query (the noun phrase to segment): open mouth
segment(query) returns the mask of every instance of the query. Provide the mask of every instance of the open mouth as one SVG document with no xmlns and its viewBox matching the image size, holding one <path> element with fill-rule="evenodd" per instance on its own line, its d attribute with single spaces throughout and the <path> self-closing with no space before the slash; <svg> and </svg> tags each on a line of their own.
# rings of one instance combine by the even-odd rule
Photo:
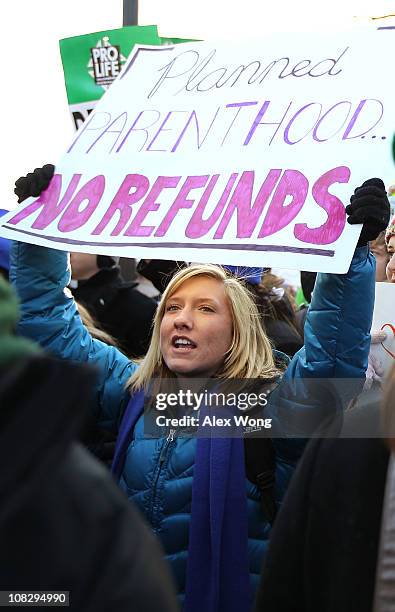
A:
<svg viewBox="0 0 395 612">
<path fill-rule="evenodd" d="M 193 341 L 186 337 L 182 336 L 175 336 L 172 340 L 172 346 L 176 349 L 181 351 L 185 351 L 190 350 L 196 348 L 196 344 Z"/>
</svg>

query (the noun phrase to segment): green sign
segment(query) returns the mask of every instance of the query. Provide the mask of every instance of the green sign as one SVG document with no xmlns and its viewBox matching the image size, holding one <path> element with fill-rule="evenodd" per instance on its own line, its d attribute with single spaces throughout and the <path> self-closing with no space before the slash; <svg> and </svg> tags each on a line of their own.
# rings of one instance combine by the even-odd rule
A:
<svg viewBox="0 0 395 612">
<path fill-rule="evenodd" d="M 84 121 L 93 109 L 96 103 L 119 74 L 135 44 L 160 45 L 176 44 L 190 41 L 185 39 L 160 37 L 156 25 L 149 26 L 129 26 L 118 29 L 93 33 L 60 40 L 60 50 L 64 73 L 68 102 L 76 129 Z"/>
</svg>

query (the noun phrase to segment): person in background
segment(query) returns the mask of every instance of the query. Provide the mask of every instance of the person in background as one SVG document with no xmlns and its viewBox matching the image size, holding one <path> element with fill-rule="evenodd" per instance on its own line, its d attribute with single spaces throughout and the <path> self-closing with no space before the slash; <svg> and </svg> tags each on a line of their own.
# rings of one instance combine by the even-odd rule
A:
<svg viewBox="0 0 395 612">
<path fill-rule="evenodd" d="M 76 305 L 82 321 L 85 326 L 88 330 L 92 337 L 112 346 L 117 346 L 116 340 L 109 334 L 100 328 L 98 323 L 94 319 L 86 308 L 80 303 L 76 300 Z"/>
<path fill-rule="evenodd" d="M 376 260 L 376 282 L 387 282 L 386 269 L 388 264 L 390 260 L 391 256 L 387 249 L 386 238 L 386 231 L 382 231 L 379 235 L 376 240 L 370 242 L 370 249 Z"/>
<path fill-rule="evenodd" d="M 32 342 L 12 335 L 18 320 L 18 301 L 10 284 L 0 278 L 0 499 L 0 590 L 10 592 L 69 591 L 71 611 L 79 612 L 176 612 L 178 608 L 171 579 L 157 543 L 133 505 L 127 501 L 107 471 L 76 441 L 86 409 L 91 401 L 95 382 L 93 372 L 88 368 L 47 357 Z M 45 609 L 38 601 L 34 609 Z"/>
<path fill-rule="evenodd" d="M 261 316 L 261 321 L 263 326 L 275 349 L 282 352 L 291 357 L 303 347 L 303 339 L 299 331 L 294 304 L 294 299 L 284 287 L 282 279 L 275 275 L 269 270 L 265 270 L 259 283 L 250 287 Z"/>
<path fill-rule="evenodd" d="M 256 602 L 255 612 L 389 612 L 394 610 L 395 592 L 395 422 L 394 414 L 395 372 L 394 365 L 386 381 L 382 406 L 372 394 L 364 395 L 362 402 L 345 416 L 340 433 L 330 429 L 323 433 L 323 437 L 310 441 L 292 480 L 272 533 Z"/>
<path fill-rule="evenodd" d="M 393 218 L 386 231 L 385 236 L 385 241 L 389 258 L 386 268 L 386 275 L 388 282 L 395 283 L 395 218 Z"/>
<path fill-rule="evenodd" d="M 380 233 L 376 240 L 370 242 L 370 249 L 376 260 L 376 274 L 375 276 L 376 282 L 395 282 L 390 280 L 393 275 L 391 269 L 391 265 L 395 267 L 395 263 L 392 263 L 391 250 L 393 247 L 395 250 L 395 237 L 392 238 L 395 232 L 395 226 L 391 223 L 388 228 Z M 375 385 L 381 386 L 384 372 L 383 365 L 372 350 L 369 354 L 368 365 L 366 373 L 366 378 L 365 389 L 369 389 Z M 371 344 L 378 344 L 384 341 L 387 336 L 387 332 L 380 330 L 372 330 L 371 335 Z"/>
<path fill-rule="evenodd" d="M 174 274 L 187 265 L 184 261 L 180 261 L 153 259 L 140 259 L 137 266 L 137 270 L 138 274 L 149 281 L 158 292 L 160 296 L 162 295 Z"/>
<path fill-rule="evenodd" d="M 283 285 L 283 280 L 272 273 L 270 269 L 227 265 L 223 266 L 237 277 L 244 281 L 253 298 L 258 310 L 263 328 L 275 349 L 291 357 L 303 346 L 303 341 L 298 331 L 292 299 Z"/>
<path fill-rule="evenodd" d="M 136 289 L 138 283 L 134 281 L 124 282 L 121 276 L 117 258 L 101 255 L 74 252 L 70 255 L 72 271 L 72 282 L 70 288 L 76 300 L 84 306 L 102 329 L 113 337 L 122 351 L 131 358 L 140 358 L 147 352 L 151 336 L 153 318 L 157 307 L 157 302 L 153 299 L 146 296 Z M 19 203 L 30 197 L 37 197 L 47 188 L 56 168 L 50 163 L 41 168 L 37 168 L 31 173 L 17 180 L 15 184 L 15 191 Z"/>
<path fill-rule="evenodd" d="M 395 212 L 395 184 L 393 184 L 389 186 L 387 191 L 388 197 L 390 204 L 391 214 L 391 218 L 394 216 Z M 395 137 L 394 139 L 394 144 L 395 142 Z"/>
<path fill-rule="evenodd" d="M 144 295 L 136 289 L 137 282 L 125 282 L 121 279 L 119 267 L 115 257 L 72 252 L 70 256 L 72 275 L 72 282 L 70 288 L 76 300 L 84 306 L 104 331 L 110 334 L 116 341 L 120 349 L 131 358 L 139 358 L 146 353 L 150 341 L 152 324 L 157 305 L 156 301 Z"/>
</svg>

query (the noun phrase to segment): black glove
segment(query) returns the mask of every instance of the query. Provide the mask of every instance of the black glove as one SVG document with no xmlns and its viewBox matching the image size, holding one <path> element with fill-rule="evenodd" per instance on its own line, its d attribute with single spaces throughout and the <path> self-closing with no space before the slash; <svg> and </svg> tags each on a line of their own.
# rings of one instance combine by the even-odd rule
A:
<svg viewBox="0 0 395 612">
<path fill-rule="evenodd" d="M 363 224 L 361 234 L 357 246 L 365 246 L 368 242 L 376 239 L 380 233 L 387 228 L 390 218 L 390 206 L 383 181 L 378 178 L 373 178 L 364 182 L 360 187 L 356 188 L 350 199 L 350 204 L 345 208 L 346 212 L 349 216 L 347 220 L 349 224 Z"/>
<path fill-rule="evenodd" d="M 55 170 L 55 166 L 51 164 L 46 164 L 41 168 L 37 168 L 32 172 L 23 177 L 20 177 L 15 183 L 14 193 L 18 196 L 18 203 L 22 202 L 29 197 L 38 197 L 42 192 L 46 190 L 53 176 Z"/>
</svg>

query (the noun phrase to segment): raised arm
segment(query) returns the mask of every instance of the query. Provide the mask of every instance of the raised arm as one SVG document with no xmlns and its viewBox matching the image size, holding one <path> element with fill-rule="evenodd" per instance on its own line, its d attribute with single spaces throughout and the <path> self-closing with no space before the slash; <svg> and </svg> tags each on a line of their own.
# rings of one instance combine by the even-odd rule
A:
<svg viewBox="0 0 395 612">
<path fill-rule="evenodd" d="M 101 426 L 116 431 L 120 412 L 127 397 L 125 390 L 125 383 L 136 367 L 118 350 L 92 338 L 80 319 L 74 299 L 67 288 L 70 278 L 70 267 L 67 253 L 60 251 L 22 243 L 14 242 L 11 251 L 10 281 L 14 284 L 21 303 L 21 317 L 18 329 L 19 334 L 34 339 L 46 350 L 57 357 L 78 362 L 86 362 L 96 367 L 98 372 L 96 416 Z"/>
<path fill-rule="evenodd" d="M 375 259 L 369 251 L 368 245 L 388 223 L 390 211 L 384 185 L 380 179 L 372 179 L 356 189 L 350 205 L 346 209 L 349 223 L 363 223 L 361 235 L 347 274 L 318 274 L 305 325 L 305 344 L 293 358 L 284 375 L 282 383 L 274 395 L 271 409 L 275 424 L 279 432 L 294 436 L 308 436 L 327 419 L 345 407 L 350 400 L 362 390 L 368 361 L 375 288 Z"/>
<path fill-rule="evenodd" d="M 364 378 L 367 365 L 367 359 L 370 346 L 370 333 L 373 311 L 375 287 L 375 260 L 366 245 L 356 249 L 349 270 L 346 274 L 336 274 L 322 273 L 318 274 L 310 307 L 305 321 L 305 344 L 293 359 L 285 374 L 285 379 L 297 377 L 334 378 Z"/>
</svg>

